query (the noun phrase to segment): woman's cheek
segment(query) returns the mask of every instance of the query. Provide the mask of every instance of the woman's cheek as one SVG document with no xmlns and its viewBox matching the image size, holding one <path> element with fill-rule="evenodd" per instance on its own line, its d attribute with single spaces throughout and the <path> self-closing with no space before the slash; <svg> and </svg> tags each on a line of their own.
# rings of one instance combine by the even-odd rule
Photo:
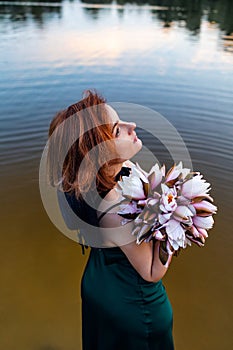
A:
<svg viewBox="0 0 233 350">
<path fill-rule="evenodd" d="M 122 140 L 116 140 L 116 147 L 117 153 L 118 153 L 120 157 L 124 158 L 128 159 L 127 158 L 131 157 L 133 152 L 134 152 L 134 148 L 133 143 L 128 142 L 130 141 Z"/>
</svg>

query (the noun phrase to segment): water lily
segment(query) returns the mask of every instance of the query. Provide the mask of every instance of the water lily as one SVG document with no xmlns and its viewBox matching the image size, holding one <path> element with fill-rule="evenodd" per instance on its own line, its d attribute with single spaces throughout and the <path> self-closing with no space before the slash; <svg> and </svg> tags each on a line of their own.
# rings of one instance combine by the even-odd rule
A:
<svg viewBox="0 0 233 350">
<path fill-rule="evenodd" d="M 140 178 L 141 177 L 133 176 L 129 177 L 123 176 L 122 179 L 122 181 L 119 181 L 118 184 L 120 187 L 122 191 L 122 195 L 127 198 L 135 200 L 145 199 L 146 197 L 146 195 L 144 191 L 143 183 Z"/>
<path fill-rule="evenodd" d="M 189 230 L 192 234 L 194 237 L 202 237 L 201 233 L 199 232 L 195 226 L 194 224 L 193 226 L 191 226 Z"/>
<path fill-rule="evenodd" d="M 213 202 L 213 198 L 208 194 L 207 193 L 203 193 L 203 194 L 196 197 L 194 197 L 191 199 L 192 203 L 197 203 L 203 201 L 201 200 L 206 200 L 210 202 Z"/>
<path fill-rule="evenodd" d="M 123 196 L 130 199 L 135 200 L 142 200 L 146 198 L 148 193 L 148 188 L 149 182 L 145 174 L 147 174 L 140 169 L 140 167 L 139 167 L 134 166 L 130 175 L 131 176 L 122 176 L 122 180 L 118 182 L 118 188 L 120 187 Z"/>
<path fill-rule="evenodd" d="M 193 224 L 194 222 L 195 226 L 197 226 L 203 229 L 209 229 L 213 227 L 214 221 L 212 216 L 205 217 L 195 216 L 193 219 Z"/>
<path fill-rule="evenodd" d="M 176 195 L 177 195 L 175 187 L 171 188 L 167 187 L 165 184 L 161 184 L 162 192 L 162 196 L 160 204 L 160 209 L 164 212 L 174 211 L 175 210 L 177 206 L 176 199 Z"/>
<path fill-rule="evenodd" d="M 186 204 L 187 208 L 192 212 L 193 216 L 196 215 L 197 212 L 196 211 L 195 207 L 191 204 Z"/>
<path fill-rule="evenodd" d="M 191 210 L 186 206 L 177 206 L 173 214 L 173 218 L 180 222 L 189 223 L 190 221 L 190 216 L 193 216 L 193 214 Z"/>
<path fill-rule="evenodd" d="M 181 161 L 178 165 L 174 165 L 167 173 L 165 178 L 165 180 L 166 178 L 165 183 L 171 182 L 171 180 L 174 180 L 178 178 L 182 170 L 182 163 Z"/>
<path fill-rule="evenodd" d="M 121 181 L 117 183 L 123 197 L 130 201 L 126 204 L 121 205 L 118 214 L 124 217 L 122 222 L 126 223 L 133 220 L 135 225 L 134 229 L 132 233 L 137 236 L 137 245 L 144 241 L 148 242 L 153 238 L 164 242 L 163 245 L 167 251 L 172 250 L 178 252 L 181 248 L 185 248 L 193 242 L 199 246 L 203 246 L 208 235 L 207 230 L 213 227 L 214 221 L 212 215 L 217 212 L 217 208 L 213 203 L 213 198 L 209 195 L 210 185 L 199 172 L 192 172 L 188 169 L 182 167 L 182 161 L 177 165 L 175 165 L 165 174 L 165 164 L 160 169 L 157 163 L 152 167 L 149 173 L 140 168 L 138 164 L 133 167 L 131 174 L 127 177 L 123 176 Z"/>
<path fill-rule="evenodd" d="M 168 223 L 166 227 L 166 231 L 168 236 L 168 239 L 172 247 L 176 250 L 180 249 L 178 248 L 180 247 L 185 248 L 185 232 L 178 221 L 171 219 Z"/>
<path fill-rule="evenodd" d="M 202 216 L 208 216 L 212 214 L 216 213 L 217 209 L 217 207 L 211 203 L 207 202 L 209 201 L 201 200 L 203 201 L 197 202 L 192 204 L 192 206 L 196 209 L 197 215 Z"/>
<path fill-rule="evenodd" d="M 202 175 L 196 175 L 191 179 L 183 183 L 183 184 L 181 187 L 181 194 L 185 197 L 191 199 L 195 197 L 200 196 L 207 193 L 210 189 L 210 187 L 209 189 L 210 184 L 206 182 L 206 181 L 202 179 Z"/>
<path fill-rule="evenodd" d="M 147 172 L 142 169 L 141 168 L 138 163 L 137 163 L 135 167 L 132 170 L 132 176 L 135 176 L 140 178 L 143 182 L 147 183 L 149 182 L 148 180 L 148 176 Z"/>
<path fill-rule="evenodd" d="M 184 169 L 181 169 L 181 174 L 180 175 L 181 179 L 185 180 L 184 179 L 188 176 L 189 173 L 190 175 L 190 169 L 186 168 L 182 168 Z"/>
<path fill-rule="evenodd" d="M 199 227 L 197 227 L 197 229 L 201 235 L 205 238 L 209 237 L 208 236 L 207 230 Z"/>
<path fill-rule="evenodd" d="M 148 179 L 151 187 L 151 190 L 153 190 L 161 183 L 164 172 L 160 169 L 159 168 L 158 164 L 155 164 L 151 169 L 148 175 Z"/>
</svg>

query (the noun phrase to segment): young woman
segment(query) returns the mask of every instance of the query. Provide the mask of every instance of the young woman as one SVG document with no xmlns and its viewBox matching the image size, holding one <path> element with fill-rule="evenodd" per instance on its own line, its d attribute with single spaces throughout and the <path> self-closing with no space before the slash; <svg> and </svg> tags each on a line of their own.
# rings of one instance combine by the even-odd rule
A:
<svg viewBox="0 0 233 350">
<path fill-rule="evenodd" d="M 132 238 L 128 243 L 124 244 L 119 240 L 111 241 L 111 248 L 95 244 L 91 249 L 81 282 L 82 312 L 82 332 L 83 350 L 174 350 L 172 331 L 173 323 L 172 309 L 161 279 L 165 274 L 173 256 L 169 255 L 166 268 L 159 259 L 160 242 L 142 243 L 138 246 L 132 239 L 133 222 L 124 225 L 124 235 Z M 119 193 L 116 189 L 117 182 L 123 175 L 128 176 L 134 164 L 129 160 L 142 148 L 142 143 L 135 133 L 136 124 L 121 120 L 115 110 L 107 104 L 105 99 L 96 92 L 87 90 L 81 100 L 55 116 L 50 125 L 49 136 L 70 117 L 76 115 L 75 126 L 61 131 L 58 136 L 58 144 L 63 142 L 64 135 L 71 137 L 76 127 L 81 136 L 75 141 L 67 154 L 63 165 L 62 176 L 62 189 L 65 193 L 68 202 L 74 213 L 86 223 L 105 233 L 108 228 L 117 236 L 117 232 L 122 228 L 121 222 L 122 218 L 117 214 L 120 197 Z M 84 162 L 86 172 L 80 174 Z M 51 167 L 57 162 L 53 159 Z M 90 197 L 94 205 L 90 205 Z"/>
</svg>

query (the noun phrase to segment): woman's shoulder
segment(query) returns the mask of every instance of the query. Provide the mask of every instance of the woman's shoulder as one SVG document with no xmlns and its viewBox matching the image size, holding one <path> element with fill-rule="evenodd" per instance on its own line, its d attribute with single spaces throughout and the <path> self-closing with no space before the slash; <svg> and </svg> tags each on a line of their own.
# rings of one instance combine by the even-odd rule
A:
<svg viewBox="0 0 233 350">
<path fill-rule="evenodd" d="M 106 212 L 107 210 L 110 214 L 111 210 L 109 208 L 114 206 L 115 210 L 113 211 L 116 211 L 117 203 L 118 205 L 121 200 L 121 196 L 119 192 L 115 186 L 113 189 L 111 189 L 101 201 L 98 207 L 98 216 L 102 213 Z"/>
</svg>

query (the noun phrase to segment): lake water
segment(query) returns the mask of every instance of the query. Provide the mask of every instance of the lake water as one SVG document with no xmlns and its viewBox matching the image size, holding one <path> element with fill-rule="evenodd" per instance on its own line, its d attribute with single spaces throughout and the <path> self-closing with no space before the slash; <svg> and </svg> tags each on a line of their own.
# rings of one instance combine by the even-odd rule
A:
<svg viewBox="0 0 233 350">
<path fill-rule="evenodd" d="M 47 139 L 49 123 L 55 112 L 80 99 L 83 91 L 88 88 L 96 88 L 110 101 L 135 103 L 158 111 L 175 127 L 182 137 L 190 153 L 194 169 L 199 170 L 212 185 L 211 193 L 219 210 L 205 248 L 192 247 L 181 253 L 173 262 L 164 280 L 174 311 L 174 338 L 177 350 L 226 350 L 233 348 L 232 325 L 232 267 L 233 227 L 232 204 L 233 134 L 233 41 L 228 38 L 233 32 L 233 8 L 232 1 L 157 1 L 145 2 L 104 1 L 94 5 L 84 1 L 40 2 L 0 2 L 0 75 L 1 203 L 0 259 L 1 263 L 0 314 L 0 348 L 7 350 L 74 350 L 81 349 L 81 320 L 80 279 L 88 256 L 82 256 L 80 246 L 60 233 L 48 218 L 41 201 L 38 182 L 40 158 Z M 138 134 L 159 158 L 165 163 L 169 161 L 169 154 L 146 133 L 139 129 Z"/>
</svg>

